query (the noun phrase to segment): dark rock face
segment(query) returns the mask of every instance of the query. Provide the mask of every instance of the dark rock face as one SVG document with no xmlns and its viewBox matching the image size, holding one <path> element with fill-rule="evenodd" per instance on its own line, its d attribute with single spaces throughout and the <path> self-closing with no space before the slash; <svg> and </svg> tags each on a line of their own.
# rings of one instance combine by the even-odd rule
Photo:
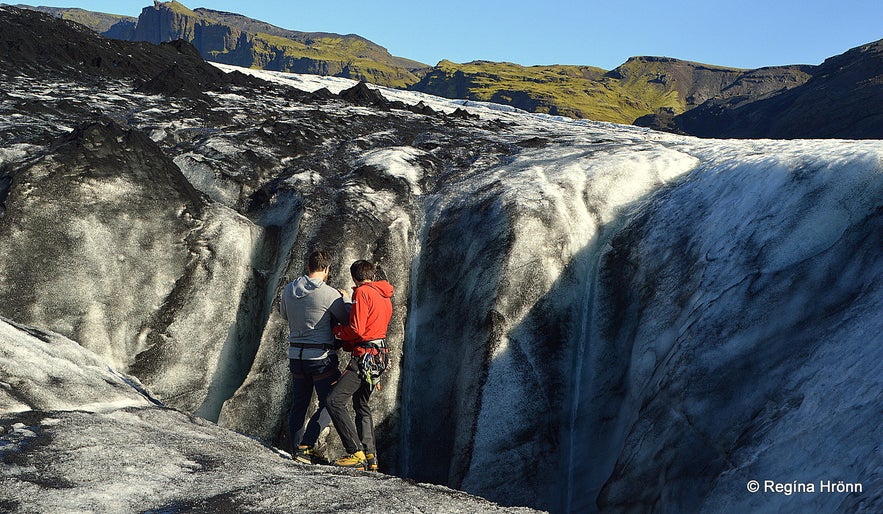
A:
<svg viewBox="0 0 883 514">
<path fill-rule="evenodd" d="M 206 65 L 185 54 L 180 54 L 176 48 L 169 46 L 160 51 L 142 44 L 130 44 L 122 48 L 124 52 L 119 52 L 120 46 L 105 41 L 83 26 L 34 11 L 5 7 L 0 13 L 0 21 L 7 29 L 2 36 L 3 44 L 0 48 L 3 70 L 13 74 L 18 67 L 40 67 L 53 70 L 64 70 L 101 76 L 150 78 L 177 60 L 198 70 L 205 70 Z"/>
<path fill-rule="evenodd" d="M 63 20 L 35 11 L 7 7 L 0 11 L 0 23 L 9 28 L 0 37 L 1 72 L 14 76 L 24 70 L 34 68 L 55 73 L 107 77 L 128 77 L 143 82 L 143 91 L 152 94 L 166 94 L 176 96 L 202 96 L 202 91 L 222 88 L 236 80 L 239 85 L 249 84 L 256 85 L 261 81 L 240 75 L 230 76 L 205 62 L 194 47 L 185 41 L 176 40 L 158 46 L 145 43 L 118 42 L 102 38 L 79 24 Z"/>
<path fill-rule="evenodd" d="M 374 83 L 386 85 L 403 85 L 417 80 L 412 71 L 426 66 L 423 64 L 392 56 L 383 48 L 359 36 L 290 31 L 236 14 L 201 8 L 193 11 L 176 2 L 156 2 L 154 6 L 144 8 L 131 35 L 130 40 L 158 43 L 182 39 L 192 43 L 207 60 L 246 67 L 258 67 L 263 69 L 337 76 L 360 80 L 369 79 Z M 323 40 L 312 52 L 298 53 L 261 35 L 285 39 L 310 48 Z M 350 52 L 348 44 L 361 48 L 357 54 Z M 345 41 L 338 48 L 336 41 Z M 352 63 L 361 61 L 358 66 Z"/>
<path fill-rule="evenodd" d="M 685 102 L 688 110 L 710 98 L 714 97 L 744 74 L 745 70 L 721 67 L 714 67 L 677 59 L 661 57 L 642 57 L 629 58 L 626 63 L 607 73 L 606 77 L 618 80 L 626 87 L 645 82 L 662 91 L 675 91 Z"/>
<path fill-rule="evenodd" d="M 684 99 L 685 105 L 684 110 L 688 112 L 706 102 L 720 102 L 735 97 L 754 99 L 798 86 L 810 78 L 809 66 L 797 66 L 744 70 L 713 67 L 674 59 L 641 57 L 630 59 L 626 64 L 609 74 L 619 78 L 624 84 L 637 83 L 656 72 L 657 78 L 647 83 L 657 82 L 664 90 L 676 92 L 679 97 Z M 684 111 L 665 107 L 652 114 L 640 117 L 634 121 L 634 125 L 679 133 L 688 133 L 684 129 L 674 124 L 673 118 Z"/>
<path fill-rule="evenodd" d="M 390 102 L 377 91 L 368 87 L 365 82 L 361 81 L 349 89 L 344 90 L 339 93 L 339 97 L 355 105 L 378 107 L 383 110 L 390 110 Z"/>
<path fill-rule="evenodd" d="M 636 126 L 652 128 L 658 130 L 681 134 L 683 133 L 677 127 L 673 119 L 678 115 L 672 108 L 660 108 L 655 113 L 642 116 L 636 119 L 634 123 Z"/>
<path fill-rule="evenodd" d="M 758 97 L 773 93 L 782 92 L 804 84 L 812 77 L 815 67 L 803 65 L 780 67 L 770 67 L 751 70 L 741 75 L 713 97 L 726 99 L 738 96 L 749 96 Z M 691 102 L 694 107 L 700 105 L 706 99 L 698 99 Z"/>
<path fill-rule="evenodd" d="M 138 90 L 147 94 L 163 94 L 171 96 L 187 96 L 192 97 L 201 95 L 204 89 L 203 84 L 196 80 L 190 80 L 194 78 L 179 66 L 173 65 L 142 85 Z"/>
<path fill-rule="evenodd" d="M 746 71 L 742 70 L 738 71 L 702 66 L 686 66 L 688 62 L 678 64 L 668 63 L 675 70 L 673 75 L 663 75 L 670 83 L 682 85 L 676 88 L 680 96 L 685 98 L 687 112 L 700 108 L 697 112 L 727 103 L 743 104 L 802 85 L 811 77 L 813 66 L 772 67 Z M 635 125 L 681 134 L 697 135 L 680 124 L 676 119 L 681 113 L 671 108 L 660 108 L 657 112 L 640 117 L 634 121 Z M 677 81 L 671 77 L 680 77 Z"/>
<path fill-rule="evenodd" d="M 819 67 L 796 65 L 745 70 L 707 65 L 663 57 L 635 57 L 605 74 L 586 71 L 587 87 L 613 88 L 617 94 L 598 97 L 598 101 L 628 107 L 628 117 L 618 117 L 614 120 L 670 132 L 708 137 L 769 138 L 821 137 L 826 138 L 875 138 L 881 135 L 880 117 L 866 106 L 878 104 L 880 95 L 876 44 L 869 44 L 832 59 Z M 479 99 L 476 89 L 486 88 L 485 80 L 495 74 L 492 62 L 486 71 L 468 75 L 460 71 L 448 74 L 438 69 L 389 55 L 385 49 L 356 36 L 290 31 L 236 14 L 204 9 L 190 10 L 175 2 L 158 3 L 144 9 L 137 23 L 123 19 L 107 29 L 105 20 L 90 27 L 112 38 L 159 43 L 181 39 L 191 42 L 205 59 L 228 64 L 312 74 L 341 76 L 394 87 L 404 87 L 450 98 Z M 519 89 L 508 83 L 483 94 L 481 98 L 532 112 L 584 116 L 586 108 L 577 108 L 541 92 Z M 288 39 L 309 46 L 325 38 L 354 42 L 354 46 L 367 49 L 355 57 L 346 50 L 321 48 L 322 57 L 295 54 L 261 37 L 260 33 Z M 73 43 L 64 50 L 72 56 L 79 57 L 84 67 L 100 68 L 110 73 L 127 68 L 127 58 L 93 52 L 82 56 Z M 649 113 L 632 119 L 634 105 Z M 68 9 L 37 8 L 62 16 Z M 677 98 L 660 107 L 658 101 L 668 94 Z M 168 93 L 170 87 L 160 85 L 148 89 Z M 22 50 L 39 51 L 30 42 Z M 187 87 L 170 86 L 179 95 Z M 802 87 L 814 75 L 813 84 Z M 163 70 L 154 70 L 149 79 Z M 847 65 L 843 59 L 856 61 Z"/>
<path fill-rule="evenodd" d="M 502 90 L 494 93 L 490 100 L 492 102 L 508 105 L 530 112 L 535 112 L 542 111 L 554 115 L 558 114 L 557 107 L 544 100 L 522 91 L 506 90 Z"/>
<path fill-rule="evenodd" d="M 394 86 L 401 86 L 417 81 L 414 73 L 428 66 L 418 62 L 393 56 L 384 48 L 359 36 L 291 31 L 237 14 L 202 8 L 191 10 L 180 3 L 173 2 L 154 2 L 154 6 L 144 8 L 137 19 L 67 8 L 37 7 L 21 6 L 34 10 L 77 21 L 108 38 L 156 43 L 185 40 L 193 45 L 207 60 L 246 67 L 260 67 L 265 69 L 338 76 L 363 80 L 368 79 L 373 83 Z M 272 38 L 281 38 L 289 41 L 295 47 L 302 45 L 311 49 L 306 51 L 292 50 L 292 45 L 278 42 Z"/>
<path fill-rule="evenodd" d="M 122 20 L 113 25 L 108 30 L 100 32 L 103 36 L 113 39 L 133 41 L 135 33 L 136 23 L 135 21 Z"/>
<path fill-rule="evenodd" d="M 883 40 L 850 50 L 839 56 L 833 57 L 811 70 L 812 78 L 799 86 L 775 91 L 759 96 L 739 94 L 733 97 L 712 100 L 693 110 L 678 116 L 673 123 L 682 132 L 705 137 L 766 138 L 829 138 L 874 139 L 883 138 L 883 110 L 880 106 L 883 95 Z"/>
</svg>

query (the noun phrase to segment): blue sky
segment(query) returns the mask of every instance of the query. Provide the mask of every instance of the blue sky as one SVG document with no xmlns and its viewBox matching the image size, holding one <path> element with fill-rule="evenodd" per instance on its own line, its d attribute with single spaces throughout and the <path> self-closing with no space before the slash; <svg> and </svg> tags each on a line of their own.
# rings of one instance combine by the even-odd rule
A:
<svg viewBox="0 0 883 514">
<path fill-rule="evenodd" d="M 479 59 L 527 64 L 579 64 L 611 69 L 635 55 L 665 56 L 716 65 L 743 68 L 791 64 L 815 64 L 854 47 L 883 38 L 883 0 L 741 0 L 737 2 L 719 2 L 707 0 L 551 0 L 529 2 L 521 0 L 447 0 L 443 2 L 416 2 L 412 0 L 312 0 L 182 1 L 183 5 L 235 12 L 293 30 L 359 34 L 387 48 L 392 54 L 433 65 L 443 58 L 461 63 Z M 137 16 L 143 7 L 154 5 L 151 0 L 47 0 L 47 5 L 58 7 L 79 7 L 90 10 Z"/>
</svg>

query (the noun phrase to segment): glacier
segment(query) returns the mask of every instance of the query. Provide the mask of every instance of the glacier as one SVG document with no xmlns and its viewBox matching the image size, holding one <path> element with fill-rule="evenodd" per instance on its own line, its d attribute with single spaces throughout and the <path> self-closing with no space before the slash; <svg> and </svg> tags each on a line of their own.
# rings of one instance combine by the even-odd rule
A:
<svg viewBox="0 0 883 514">
<path fill-rule="evenodd" d="M 0 508 L 5 512 L 116 513 L 123 512 L 288 512 L 299 510 L 334 512 L 363 510 L 375 504 L 382 512 L 410 512 L 426 510 L 443 513 L 470 512 L 513 512 L 482 499 L 445 488 L 352 471 L 295 464 L 288 455 L 183 411 L 166 408 L 146 391 L 138 380 L 115 371 L 98 355 L 61 335 L 0 318 L 0 366 L 4 380 L 0 387 Z M 537 512 L 523 507 L 515 512 Z"/>
<path fill-rule="evenodd" d="M 281 287 L 302 272 L 303 257 L 316 245 L 335 253 L 332 285 L 347 286 L 346 266 L 358 257 L 375 259 L 397 289 L 390 338 L 395 365 L 374 400 L 382 465 L 389 474 L 458 489 L 509 506 L 524 506 L 556 512 L 874 512 L 883 509 L 883 428 L 883 144 L 879 141 L 702 140 L 618 125 L 580 121 L 378 88 L 390 100 L 427 105 L 446 115 L 430 116 L 302 95 L 290 89 L 344 91 L 354 82 L 240 69 L 269 82 L 261 88 L 208 91 L 205 99 L 140 94 L 124 79 L 103 80 L 100 94 L 84 79 L 3 74 L 0 101 L 0 316 L 73 340 L 172 410 L 127 392 L 119 406 L 82 410 L 100 399 L 41 403 L 19 396 L 41 369 L 26 367 L 22 381 L 12 381 L 16 364 L 2 364 L 0 382 L 11 397 L 0 418 L 20 438 L 48 430 L 59 444 L 76 445 L 60 428 L 96 430 L 107 443 L 90 443 L 118 466 L 175 467 L 172 477 L 228 460 L 216 446 L 205 459 L 190 456 L 171 430 L 147 442 L 172 456 L 136 459 L 125 449 L 127 433 L 178 427 L 195 439 L 225 438 L 213 423 L 285 450 L 287 398 L 286 326 L 274 308 Z M 749 481 L 862 483 L 861 494 L 787 494 L 747 491 Z M 256 443 L 237 442 L 230 451 L 283 477 L 292 467 Z M 36 488 L 49 499 L 65 492 L 51 485 L 85 480 L 68 468 Z M 243 493 L 258 478 L 248 473 L 236 501 L 256 502 L 271 486 Z M 120 505 L 107 498 L 91 498 L 92 506 L 132 508 L 147 497 L 139 492 Z M 302 471 L 339 488 L 361 477 L 327 478 L 322 471 Z M 205 507 L 222 493 L 214 488 L 186 505 Z M 15 463 L 5 465 L 4 478 L 26 483 Z M 477 120 L 449 116 L 458 107 L 478 116 Z"/>
</svg>

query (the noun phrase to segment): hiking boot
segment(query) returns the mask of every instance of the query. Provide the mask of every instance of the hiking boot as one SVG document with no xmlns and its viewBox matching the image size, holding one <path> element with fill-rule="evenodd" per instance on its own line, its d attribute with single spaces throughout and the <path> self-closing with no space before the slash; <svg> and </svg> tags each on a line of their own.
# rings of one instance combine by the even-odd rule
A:
<svg viewBox="0 0 883 514">
<path fill-rule="evenodd" d="M 327 460 L 321 451 L 312 446 L 303 445 L 299 445 L 296 450 L 295 455 L 292 457 L 296 462 L 304 464 L 328 464 Z"/>
<path fill-rule="evenodd" d="M 366 466 L 366 457 L 363 451 L 358 451 L 344 457 L 337 459 L 334 464 L 340 467 L 346 467 L 352 469 L 365 470 Z"/>
<path fill-rule="evenodd" d="M 376 472 L 378 471 L 378 463 L 376 455 L 377 454 L 369 453 L 366 456 L 366 470 Z"/>
</svg>

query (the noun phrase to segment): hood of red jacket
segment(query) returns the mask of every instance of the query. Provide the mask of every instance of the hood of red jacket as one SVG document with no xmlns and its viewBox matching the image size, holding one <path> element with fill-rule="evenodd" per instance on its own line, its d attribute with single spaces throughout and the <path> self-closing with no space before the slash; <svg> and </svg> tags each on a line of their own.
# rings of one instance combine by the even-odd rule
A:
<svg viewBox="0 0 883 514">
<path fill-rule="evenodd" d="M 378 280 L 367 283 L 359 287 L 370 287 L 374 289 L 382 296 L 386 298 L 391 298 L 394 292 L 394 288 L 388 281 L 384 280 Z"/>
</svg>

